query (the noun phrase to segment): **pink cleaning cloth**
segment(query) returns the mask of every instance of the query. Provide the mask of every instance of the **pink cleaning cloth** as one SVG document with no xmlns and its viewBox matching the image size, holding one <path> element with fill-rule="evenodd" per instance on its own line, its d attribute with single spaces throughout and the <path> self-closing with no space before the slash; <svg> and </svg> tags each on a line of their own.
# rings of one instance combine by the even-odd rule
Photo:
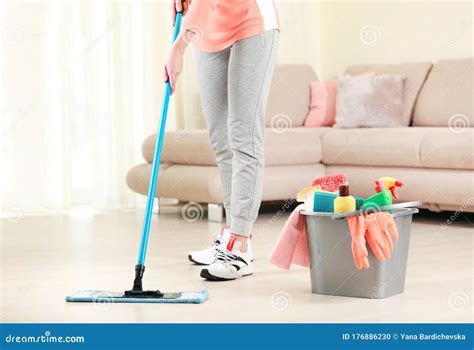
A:
<svg viewBox="0 0 474 350">
<path fill-rule="evenodd" d="M 273 264 L 283 269 L 289 270 L 292 263 L 305 267 L 310 267 L 310 260 L 307 240 L 306 227 L 306 221 L 304 216 L 300 215 L 300 211 L 304 210 L 304 204 L 297 206 L 290 215 L 284 226 L 276 244 L 268 260 Z"/>
</svg>

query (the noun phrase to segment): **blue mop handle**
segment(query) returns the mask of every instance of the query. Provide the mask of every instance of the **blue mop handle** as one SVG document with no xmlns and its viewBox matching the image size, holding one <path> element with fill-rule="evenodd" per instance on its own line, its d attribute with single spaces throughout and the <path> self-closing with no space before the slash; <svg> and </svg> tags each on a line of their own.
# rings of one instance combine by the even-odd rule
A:
<svg viewBox="0 0 474 350">
<path fill-rule="evenodd" d="M 159 124 L 159 130 L 157 135 L 151 174 L 143 226 L 138 258 L 138 265 L 144 265 L 145 261 L 149 235 L 152 213 L 158 176 L 160 163 L 167 116 L 171 90 L 171 85 L 168 79 L 165 86 L 162 105 L 161 116 Z M 176 15 L 172 42 L 174 43 L 179 34 L 182 20 L 182 13 L 177 13 Z"/>
</svg>

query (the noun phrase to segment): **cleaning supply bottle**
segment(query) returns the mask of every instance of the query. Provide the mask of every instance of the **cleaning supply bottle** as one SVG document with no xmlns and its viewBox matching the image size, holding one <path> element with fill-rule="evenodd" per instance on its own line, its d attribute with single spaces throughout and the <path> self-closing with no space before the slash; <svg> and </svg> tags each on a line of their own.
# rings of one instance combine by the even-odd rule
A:
<svg viewBox="0 0 474 350">
<path fill-rule="evenodd" d="M 337 213 L 344 213 L 354 211 L 356 210 L 356 201 L 354 197 L 350 196 L 349 189 L 349 184 L 339 185 L 339 195 L 338 197 L 334 199 L 334 212 Z"/>
<path fill-rule="evenodd" d="M 374 208 L 376 209 L 382 206 L 388 206 L 393 204 L 393 200 L 398 198 L 395 188 L 404 186 L 402 182 L 396 179 L 388 177 L 383 177 L 375 181 L 375 188 L 376 194 L 364 200 L 364 202 L 361 208 L 364 209 Z"/>
<path fill-rule="evenodd" d="M 388 177 L 382 177 L 377 180 L 377 181 L 381 181 L 383 182 L 386 189 L 390 190 L 390 191 L 392 195 L 393 199 L 398 199 L 398 196 L 396 192 L 396 187 L 401 187 L 404 185 L 401 181 L 394 178 Z"/>
</svg>

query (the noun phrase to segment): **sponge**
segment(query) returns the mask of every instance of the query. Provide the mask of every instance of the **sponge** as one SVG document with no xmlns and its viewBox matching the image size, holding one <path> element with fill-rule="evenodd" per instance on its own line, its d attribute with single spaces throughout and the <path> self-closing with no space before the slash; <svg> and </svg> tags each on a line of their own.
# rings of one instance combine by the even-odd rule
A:
<svg viewBox="0 0 474 350">
<path fill-rule="evenodd" d="M 339 196 L 335 193 L 327 192 L 315 192 L 314 195 L 313 208 L 313 212 L 326 212 L 330 213 L 334 212 L 334 200 Z"/>
<path fill-rule="evenodd" d="M 331 213 L 334 212 L 334 200 L 338 197 L 338 193 L 324 192 L 314 192 L 313 208 L 313 212 L 327 212 Z M 355 200 L 356 204 L 356 210 L 360 209 L 364 202 L 364 198 L 356 196 L 353 196 Z"/>
<path fill-rule="evenodd" d="M 313 186 L 320 186 L 321 189 L 327 191 L 332 192 L 336 192 L 339 190 L 339 186 L 344 184 L 347 182 L 347 178 L 345 174 L 341 173 L 338 173 L 330 175 L 315 179 L 312 183 Z"/>
</svg>

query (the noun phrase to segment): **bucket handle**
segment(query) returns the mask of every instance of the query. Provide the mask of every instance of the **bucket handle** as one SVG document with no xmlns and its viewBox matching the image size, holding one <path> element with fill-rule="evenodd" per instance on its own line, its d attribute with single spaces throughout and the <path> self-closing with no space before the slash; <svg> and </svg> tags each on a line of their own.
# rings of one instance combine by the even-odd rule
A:
<svg viewBox="0 0 474 350">
<path fill-rule="evenodd" d="M 410 214 L 418 213 L 418 209 L 412 207 L 416 207 L 422 205 L 422 201 L 411 201 L 409 202 L 404 202 L 391 205 L 387 206 L 382 206 L 378 207 L 376 211 L 385 211 L 393 209 L 410 208 Z M 344 219 L 348 217 L 353 216 L 370 213 L 363 209 L 359 210 L 345 213 L 331 215 L 331 219 L 336 220 Z M 402 214 L 409 214 L 405 211 L 393 214 L 394 217 L 400 216 Z"/>
<path fill-rule="evenodd" d="M 393 213 L 392 212 L 392 217 L 396 218 L 397 217 L 405 215 L 411 215 L 415 214 L 419 212 L 419 209 L 417 208 L 407 208 L 407 210 L 397 212 Z"/>
</svg>

